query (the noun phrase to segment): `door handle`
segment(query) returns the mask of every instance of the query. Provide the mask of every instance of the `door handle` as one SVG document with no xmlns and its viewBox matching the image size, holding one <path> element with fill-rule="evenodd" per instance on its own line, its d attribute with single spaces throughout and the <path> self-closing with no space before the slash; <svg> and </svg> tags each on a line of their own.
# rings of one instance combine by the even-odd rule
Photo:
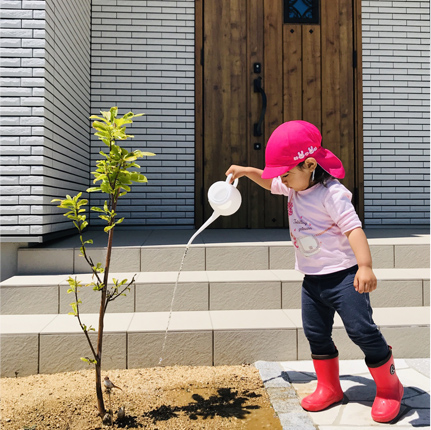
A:
<svg viewBox="0 0 431 430">
<path fill-rule="evenodd" d="M 261 112 L 260 117 L 257 123 L 254 123 L 254 127 L 253 134 L 255 136 L 262 136 L 262 125 L 264 118 L 266 110 L 267 104 L 267 99 L 266 95 L 262 86 L 262 77 L 257 77 L 259 78 L 254 79 L 254 90 L 255 94 L 257 92 L 261 93 L 262 97 L 262 108 Z"/>
</svg>

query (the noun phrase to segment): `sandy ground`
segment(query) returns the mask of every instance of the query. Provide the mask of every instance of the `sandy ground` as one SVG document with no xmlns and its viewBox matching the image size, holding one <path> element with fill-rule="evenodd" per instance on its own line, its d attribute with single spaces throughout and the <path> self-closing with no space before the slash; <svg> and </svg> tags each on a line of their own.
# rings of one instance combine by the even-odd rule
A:
<svg viewBox="0 0 431 430">
<path fill-rule="evenodd" d="M 104 390 L 105 407 L 113 411 L 115 420 L 112 428 L 176 429 L 269 429 L 274 430 L 281 429 L 280 423 L 274 412 L 257 370 L 254 366 L 245 365 L 241 366 L 193 367 L 186 366 L 104 371 L 102 377 L 107 376 L 123 390 L 113 389 L 109 396 Z M 1 386 L 0 427 L 6 430 L 36 430 L 45 429 L 92 430 L 105 428 L 97 415 L 94 370 L 89 370 L 47 375 L 38 375 L 16 378 L 2 378 L 0 382 Z M 125 407 L 126 417 L 120 421 L 116 414 L 120 407 Z"/>
</svg>

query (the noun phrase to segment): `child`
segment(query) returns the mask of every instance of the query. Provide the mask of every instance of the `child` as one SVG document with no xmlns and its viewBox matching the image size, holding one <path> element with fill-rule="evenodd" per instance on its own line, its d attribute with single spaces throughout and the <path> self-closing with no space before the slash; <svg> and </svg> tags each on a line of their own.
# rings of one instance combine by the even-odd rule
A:
<svg viewBox="0 0 431 430">
<path fill-rule="evenodd" d="M 367 240 L 359 219 L 351 202 L 351 194 L 336 178 L 342 179 L 345 173 L 341 161 L 330 151 L 321 147 L 321 134 L 315 126 L 305 121 L 290 121 L 281 125 L 273 132 L 268 141 L 265 156 L 265 167 L 263 171 L 256 168 L 233 165 L 227 170 L 226 175 L 232 174 L 232 180 L 245 176 L 273 193 L 287 196 L 290 233 L 295 249 L 296 260 L 295 268 L 304 274 L 302 290 L 302 315 L 304 332 L 309 342 L 314 366 L 318 382 L 314 393 L 302 399 L 301 406 L 308 411 L 320 411 L 343 399 L 343 392 L 340 385 L 338 353 L 331 336 L 335 310 L 340 315 L 350 339 L 364 351 L 366 363 L 377 386 L 377 390 L 371 413 L 376 422 L 389 422 L 398 415 L 403 394 L 403 388 L 396 374 L 391 349 L 373 321 L 369 295 L 378 285 L 372 269 L 372 260 Z"/>
</svg>

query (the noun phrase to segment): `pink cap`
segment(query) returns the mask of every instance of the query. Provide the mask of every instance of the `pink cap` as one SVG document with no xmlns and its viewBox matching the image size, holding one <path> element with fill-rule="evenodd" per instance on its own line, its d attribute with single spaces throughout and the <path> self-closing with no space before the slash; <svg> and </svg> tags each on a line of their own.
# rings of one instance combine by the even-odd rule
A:
<svg viewBox="0 0 431 430">
<path fill-rule="evenodd" d="M 346 175 L 341 161 L 330 151 L 320 146 L 322 137 L 317 127 L 308 122 L 300 120 L 296 120 L 283 123 L 277 127 L 271 135 L 267 143 L 265 155 L 265 168 L 262 175 L 262 179 L 268 179 L 283 175 L 303 161 L 312 156 L 320 166 L 333 177 L 341 179 Z"/>
</svg>

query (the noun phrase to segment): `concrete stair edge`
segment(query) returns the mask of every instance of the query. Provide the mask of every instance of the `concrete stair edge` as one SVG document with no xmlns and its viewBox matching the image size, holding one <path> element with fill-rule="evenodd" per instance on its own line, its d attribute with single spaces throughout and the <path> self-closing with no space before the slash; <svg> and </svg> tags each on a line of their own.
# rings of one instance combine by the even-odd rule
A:
<svg viewBox="0 0 431 430">
<path fill-rule="evenodd" d="M 250 363 L 260 360 L 275 361 L 301 360 L 310 358 L 308 343 L 303 333 L 299 309 L 272 310 L 173 312 L 162 365 L 216 365 Z M 52 373 L 85 369 L 86 365 L 78 358 L 89 354 L 89 348 L 76 320 L 69 315 L 0 315 L 2 376 L 12 377 L 38 373 Z M 104 369 L 146 367 L 157 366 L 162 350 L 162 345 L 169 316 L 168 312 L 108 314 L 106 320 Z M 398 358 L 423 358 L 429 356 L 429 307 L 397 307 L 393 308 L 374 308 L 374 319 Z M 363 354 L 348 338 L 340 320 L 335 319 L 333 337 L 340 352 L 340 359 L 354 359 L 363 358 Z M 97 314 L 82 314 L 83 323 L 96 325 Z"/>
<path fill-rule="evenodd" d="M 254 271 L 205 271 L 181 273 L 174 303 L 174 311 L 238 310 L 259 309 L 293 309 L 300 308 L 302 275 L 295 270 L 256 270 Z M 74 301 L 74 297 L 66 292 L 70 288 L 67 280 L 69 276 L 76 277 L 84 285 L 92 280 L 92 274 L 79 274 L 75 275 L 16 276 L 0 283 L 1 314 L 61 314 L 70 312 L 70 303 Z M 375 269 L 378 280 L 378 289 L 371 294 L 372 305 L 376 307 L 411 306 L 426 306 L 430 304 L 429 269 Z M 109 305 L 108 313 L 134 312 L 169 311 L 177 276 L 177 272 L 137 272 L 135 281 L 126 297 L 120 297 Z M 83 301 L 81 312 L 99 312 L 99 296 L 89 287 L 81 287 L 79 297 Z M 127 279 L 131 280 L 135 273 L 111 273 L 110 278 Z"/>
<path fill-rule="evenodd" d="M 184 271 L 216 270 L 294 269 L 295 258 L 293 245 L 289 242 L 283 244 L 267 242 L 256 243 L 244 243 L 192 245 L 185 260 Z M 178 271 L 185 248 L 183 245 L 159 245 L 155 246 L 145 246 L 113 247 L 111 269 L 115 271 L 127 272 L 132 271 L 152 272 L 159 271 Z M 79 254 L 79 246 L 70 248 L 22 248 L 18 250 L 18 273 L 23 275 L 28 274 L 34 275 L 47 273 L 58 274 L 67 272 L 78 273 L 88 270 L 88 265 Z M 420 242 L 407 244 L 387 243 L 389 238 L 370 245 L 375 268 L 397 268 L 408 267 L 417 268 L 430 266 L 429 253 L 429 243 Z M 89 248 L 89 253 L 95 262 L 104 260 L 106 248 L 102 247 Z"/>
</svg>

